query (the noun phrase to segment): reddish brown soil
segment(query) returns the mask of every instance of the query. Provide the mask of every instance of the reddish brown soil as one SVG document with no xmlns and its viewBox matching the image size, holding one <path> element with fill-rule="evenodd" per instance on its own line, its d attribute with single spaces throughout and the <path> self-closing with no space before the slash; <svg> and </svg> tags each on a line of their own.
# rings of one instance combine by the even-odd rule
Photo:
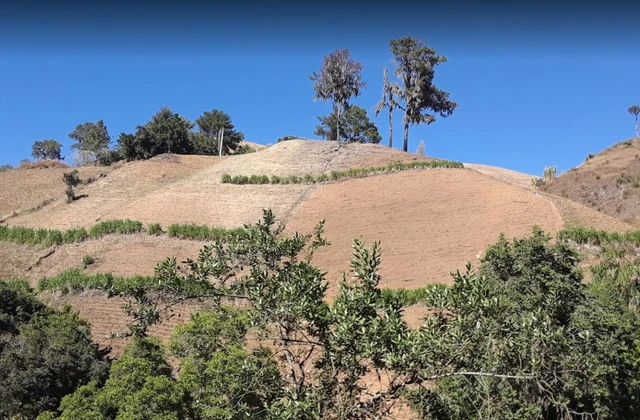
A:
<svg viewBox="0 0 640 420">
<path fill-rule="evenodd" d="M 483 252 L 486 246 L 497 241 L 501 232 L 510 238 L 529 234 L 535 224 L 552 233 L 563 227 L 562 219 L 556 208 L 549 201 L 526 190 L 493 179 L 468 169 L 436 169 L 434 170 L 408 171 L 332 183 L 314 191 L 297 207 L 288 224 L 289 231 L 311 231 L 318 221 L 326 219 L 326 235 L 331 245 L 318 251 L 314 260 L 317 265 L 326 269 L 334 290 L 342 270 L 348 270 L 353 238 L 360 238 L 367 243 L 381 241 L 382 256 L 381 273 L 383 280 L 381 286 L 392 288 L 415 288 L 436 282 L 451 282 L 450 272 L 463 268 L 468 261 L 475 262 L 477 255 Z"/>
</svg>

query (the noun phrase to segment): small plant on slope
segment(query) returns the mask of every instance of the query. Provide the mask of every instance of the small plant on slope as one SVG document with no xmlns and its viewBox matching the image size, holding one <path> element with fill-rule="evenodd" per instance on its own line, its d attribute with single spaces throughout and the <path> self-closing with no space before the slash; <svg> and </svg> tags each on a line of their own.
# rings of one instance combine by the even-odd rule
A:
<svg viewBox="0 0 640 420">
<path fill-rule="evenodd" d="M 67 198 L 67 202 L 70 203 L 76 199 L 74 188 L 79 185 L 81 181 L 76 168 L 71 172 L 67 172 L 63 173 L 63 180 L 67 187 L 65 191 Z"/>
<path fill-rule="evenodd" d="M 546 167 L 544 170 L 543 175 L 544 180 L 551 180 L 555 179 L 556 175 L 556 169 L 558 169 L 554 166 L 550 167 Z"/>
</svg>

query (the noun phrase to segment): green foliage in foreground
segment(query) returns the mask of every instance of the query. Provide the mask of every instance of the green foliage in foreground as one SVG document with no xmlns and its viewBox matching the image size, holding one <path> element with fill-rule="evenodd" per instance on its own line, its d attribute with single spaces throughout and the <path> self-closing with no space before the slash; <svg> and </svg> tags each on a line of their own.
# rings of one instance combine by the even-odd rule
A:
<svg viewBox="0 0 640 420">
<path fill-rule="evenodd" d="M 67 309 L 63 311 L 56 311 L 47 307 L 37 299 L 26 283 L 18 281 L 0 281 L 0 402 L 0 418 L 34 418 L 42 411 L 56 409 L 64 396 L 74 392 L 76 388 L 93 380 L 100 384 L 104 380 L 108 372 L 108 362 L 104 359 L 104 355 L 91 340 L 89 324 Z"/>
<path fill-rule="evenodd" d="M 307 174 L 300 176 L 294 175 L 286 177 L 261 175 L 250 175 L 252 176 L 240 175 L 232 176 L 228 174 L 222 174 L 221 183 L 244 184 L 288 184 L 313 183 L 331 181 L 347 178 L 359 177 L 389 172 L 413 169 L 438 168 L 464 168 L 463 164 L 459 162 L 440 160 L 434 161 L 421 161 L 402 163 L 393 163 L 386 166 L 371 167 L 354 169 L 343 171 L 333 171 L 328 174 L 315 175 Z"/>
<path fill-rule="evenodd" d="M 379 288 L 381 258 L 377 243 L 368 247 L 355 240 L 349 281 L 345 276 L 332 303 L 327 303 L 325 274 L 311 263 L 314 251 L 327 244 L 320 222 L 313 234 L 285 236 L 269 210 L 260 223 L 245 226 L 243 235 L 222 237 L 202 249 L 197 259 L 178 264 L 173 257 L 158 265 L 153 281 L 115 293 L 130 300 L 132 348 L 148 342 L 148 328 L 163 320 L 169 307 L 190 300 L 206 302 L 206 311 L 193 315 L 190 323 L 177 329 L 168 349 L 181 363 L 176 377 L 152 370 L 152 366 L 165 366 L 161 350 L 152 343 L 151 358 L 136 350 L 137 358 L 124 357 L 120 368 L 113 367 L 106 385 L 89 384 L 63 400 L 58 414 L 50 413 L 45 418 L 146 418 L 138 411 L 142 401 L 153 418 L 362 419 L 383 418 L 398 399 L 407 398 L 424 419 L 574 419 L 584 415 L 600 419 L 633 419 L 640 408 L 640 331 L 634 270 L 621 269 L 633 263 L 606 258 L 610 265 L 595 271 L 593 282 L 583 284 L 576 251 L 561 243 L 549 245 L 550 238 L 537 228 L 530 236 L 509 242 L 503 237 L 488 249 L 479 267 L 453 273 L 453 286 L 432 286 L 416 291 L 385 291 Z M 420 330 L 409 329 L 402 315 L 402 305 L 422 301 L 431 311 Z M 379 392 L 371 394 L 362 385 L 364 379 L 380 376 L 390 380 L 379 383 Z"/>
<path fill-rule="evenodd" d="M 569 227 L 558 232 L 558 239 L 562 241 L 571 241 L 582 246 L 586 244 L 599 246 L 609 244 L 627 244 L 635 246 L 640 246 L 640 231 L 631 231 L 622 233 L 614 232 L 602 231 L 590 228 L 578 227 Z"/>
</svg>

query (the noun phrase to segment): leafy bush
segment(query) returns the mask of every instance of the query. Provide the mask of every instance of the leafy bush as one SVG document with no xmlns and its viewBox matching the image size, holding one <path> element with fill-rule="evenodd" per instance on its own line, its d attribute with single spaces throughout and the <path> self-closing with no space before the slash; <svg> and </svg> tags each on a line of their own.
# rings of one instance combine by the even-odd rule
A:
<svg viewBox="0 0 640 420">
<path fill-rule="evenodd" d="M 62 145 L 58 142 L 52 139 L 47 139 L 49 140 L 37 141 L 32 145 L 32 156 L 37 160 L 47 159 L 50 160 L 60 160 L 64 159 L 61 154 L 61 149 Z"/>
<path fill-rule="evenodd" d="M 577 252 L 562 243 L 550 244 L 550 237 L 537 227 L 529 237 L 507 241 L 504 236 L 488 248 L 477 271 L 468 264 L 465 271 L 452 273 L 454 285 L 430 285 L 414 291 L 379 289 L 381 255 L 377 243 L 367 247 L 355 239 L 351 264 L 352 279 L 340 281 L 334 302 L 327 304 L 325 272 L 311 264 L 314 251 L 328 243 L 323 236 L 323 221 L 309 234 L 283 235 L 285 228 L 268 209 L 259 223 L 244 226 L 242 235 L 222 237 L 202 249 L 196 259 L 179 264 L 172 257 L 157 266 L 155 277 L 135 280 L 83 275 L 80 269 L 66 274 L 66 279 L 41 281 L 39 287 L 76 291 L 91 286 L 131 300 L 126 309 L 132 318 L 129 327 L 134 340 L 104 386 L 96 382 L 83 387 L 60 403 L 62 418 L 103 418 L 106 412 L 141 419 L 140 406 L 180 419 L 188 412 L 195 418 L 311 419 L 324 418 L 356 418 L 345 413 L 364 413 L 357 418 L 382 418 L 401 396 L 408 396 L 423 418 L 476 419 L 480 418 L 523 419 L 596 417 L 600 419 L 633 419 L 639 408 L 640 347 L 637 281 L 640 265 L 626 271 L 609 258 L 588 286 L 582 280 Z M 170 348 L 180 360 L 180 374 L 171 377 L 160 345 L 145 338 L 149 327 L 163 320 L 161 308 L 189 300 L 206 303 L 206 310 L 175 331 Z M 420 329 L 410 329 L 403 318 L 402 306 L 422 302 L 430 312 Z M 366 377 L 388 377 L 375 395 L 359 386 Z M 275 345 L 272 353 L 245 341 L 249 331 Z"/>
<path fill-rule="evenodd" d="M 63 311 L 56 311 L 39 302 L 31 289 L 18 282 L 0 282 L 0 377 L 2 381 L 0 388 L 0 418 L 35 418 L 45 410 L 56 410 L 63 396 L 73 392 L 79 387 L 92 381 L 101 382 L 105 379 L 109 364 L 104 358 L 105 352 L 98 349 L 97 345 L 91 341 L 91 332 L 89 324 L 70 311 L 68 307 Z"/>
<path fill-rule="evenodd" d="M 12 165 L 8 164 L 2 164 L 4 165 L 0 165 L 0 172 L 3 172 L 8 171 L 14 169 Z"/>
</svg>

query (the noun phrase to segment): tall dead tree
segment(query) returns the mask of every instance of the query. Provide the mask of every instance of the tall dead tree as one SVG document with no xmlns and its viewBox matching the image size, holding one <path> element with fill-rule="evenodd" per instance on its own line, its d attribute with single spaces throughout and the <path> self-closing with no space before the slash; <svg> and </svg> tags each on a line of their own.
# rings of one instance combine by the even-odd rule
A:
<svg viewBox="0 0 640 420">
<path fill-rule="evenodd" d="M 384 108 L 388 108 L 389 112 L 389 147 L 392 148 L 393 140 L 393 110 L 396 108 L 402 108 L 396 100 L 400 95 L 400 89 L 397 84 L 389 81 L 388 76 L 388 69 L 386 66 L 383 70 L 383 94 L 381 99 L 377 104 L 375 113 L 376 117 Z"/>
<path fill-rule="evenodd" d="M 349 99 L 354 96 L 359 96 L 361 90 L 367 84 L 362 80 L 361 73 L 363 66 L 360 62 L 353 60 L 348 49 L 338 49 L 324 57 L 320 72 L 315 72 L 309 77 L 314 83 L 313 87 L 315 92 L 314 100 L 319 99 L 323 101 L 331 100 L 333 103 L 334 112 L 336 116 L 337 140 L 340 144 L 340 124 L 341 116 L 348 106 Z"/>
</svg>

